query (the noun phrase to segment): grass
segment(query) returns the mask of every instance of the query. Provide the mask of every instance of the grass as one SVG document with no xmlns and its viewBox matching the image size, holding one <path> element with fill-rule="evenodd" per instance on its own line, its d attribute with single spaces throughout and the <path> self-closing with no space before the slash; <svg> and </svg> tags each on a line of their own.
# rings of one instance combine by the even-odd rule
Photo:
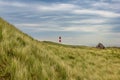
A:
<svg viewBox="0 0 120 80">
<path fill-rule="evenodd" d="M 65 45 L 49 42 L 42 42 L 35 40 L 26 34 L 23 33 L 17 29 L 12 25 L 8 23 L 4 20 L 0 18 L 0 80 L 120 80 L 120 48 L 114 48 L 98 49 L 90 47 L 80 46 L 75 46 Z"/>
</svg>

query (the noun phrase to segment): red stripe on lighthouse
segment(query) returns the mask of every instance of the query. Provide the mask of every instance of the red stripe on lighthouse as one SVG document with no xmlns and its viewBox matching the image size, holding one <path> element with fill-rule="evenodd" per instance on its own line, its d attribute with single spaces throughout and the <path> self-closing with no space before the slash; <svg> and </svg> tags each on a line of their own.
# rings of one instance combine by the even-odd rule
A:
<svg viewBox="0 0 120 80">
<path fill-rule="evenodd" d="M 58 38 L 61 39 L 61 36 Z"/>
<path fill-rule="evenodd" d="M 58 41 L 61 42 L 61 40 Z"/>
</svg>

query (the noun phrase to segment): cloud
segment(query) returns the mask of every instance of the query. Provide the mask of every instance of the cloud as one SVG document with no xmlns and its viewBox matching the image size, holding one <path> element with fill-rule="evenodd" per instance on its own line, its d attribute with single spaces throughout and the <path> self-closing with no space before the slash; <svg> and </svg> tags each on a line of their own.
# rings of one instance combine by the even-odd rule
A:
<svg viewBox="0 0 120 80">
<path fill-rule="evenodd" d="M 38 13 L 42 12 L 46 13 L 47 12 L 54 12 L 52 13 L 56 12 L 57 13 L 58 12 L 67 13 L 71 14 L 70 13 L 82 15 L 80 14 L 88 14 L 89 15 L 90 14 L 94 16 L 95 15 L 97 15 L 103 17 L 110 17 L 108 18 L 120 17 L 120 14 L 118 13 L 116 13 L 112 11 L 102 10 L 92 9 L 80 8 L 82 7 L 74 4 L 66 3 L 62 3 L 48 4 L 34 4 L 36 3 L 32 4 L 31 3 L 27 4 L 29 3 L 14 2 L 13 1 L 10 5 L 10 2 L 6 2 L 0 1 L 0 5 L 3 6 L 7 6 L 22 7 L 20 8 L 24 10 L 25 9 L 29 9 L 33 10 L 33 11 Z M 103 2 L 99 4 L 97 3 L 91 5 L 96 6 L 108 5 L 108 3 L 103 3 Z"/>
<path fill-rule="evenodd" d="M 96 2 L 90 5 L 96 8 L 99 8 L 112 10 L 119 10 L 119 8 L 120 2 L 115 3 L 117 2 L 110 3 L 106 2 Z"/>
<path fill-rule="evenodd" d="M 80 10 L 74 10 L 73 13 L 76 14 L 87 14 L 98 15 L 102 17 L 111 17 L 109 18 L 116 17 L 120 17 L 120 14 L 118 13 L 113 12 L 109 11 L 101 10 L 95 10 L 87 9 L 84 9 Z"/>
<path fill-rule="evenodd" d="M 17 26 L 23 27 L 21 26 L 26 27 L 39 27 L 40 25 L 41 24 L 29 23 L 23 23 L 19 24 L 14 24 Z"/>
<path fill-rule="evenodd" d="M 48 24 L 44 23 L 40 23 L 42 24 L 36 23 L 23 23 L 19 24 L 15 24 L 15 26 L 19 26 L 17 27 L 20 28 L 23 29 L 21 28 L 27 29 L 31 29 L 31 30 L 36 32 L 43 31 L 64 31 L 64 27 L 60 27 L 59 25 L 52 23 L 46 23 Z M 49 25 L 49 26 L 48 27 L 48 25 Z"/>
<path fill-rule="evenodd" d="M 56 4 L 46 5 L 38 5 L 36 8 L 40 11 L 48 11 L 46 12 L 51 11 L 61 11 L 70 10 L 75 8 L 78 7 L 72 4 L 68 4 L 58 3 L 60 4 Z"/>
<path fill-rule="evenodd" d="M 88 26 L 80 25 L 76 25 L 72 26 L 74 25 L 64 26 L 64 27 L 58 24 L 55 24 L 51 23 L 53 24 L 49 23 L 45 24 L 45 23 L 40 24 L 38 23 L 35 24 L 34 22 L 34 24 L 30 23 L 24 23 L 20 24 L 14 24 L 17 26 L 21 28 L 27 29 L 31 29 L 31 30 L 36 32 L 45 31 L 64 31 L 77 32 L 81 32 L 85 33 L 86 32 L 95 33 L 99 33 L 99 31 L 103 33 L 107 33 L 110 32 L 113 27 L 113 26 L 108 25 L 104 27 L 103 25 L 88 25 L 90 26 L 86 25 Z"/>
<path fill-rule="evenodd" d="M 68 31 L 73 31 L 86 32 L 93 32 L 93 33 L 97 31 L 97 29 L 92 27 L 67 27 L 63 30 Z"/>
<path fill-rule="evenodd" d="M 84 19 L 82 20 L 78 20 L 68 21 L 69 23 L 73 23 L 86 24 L 99 24 L 106 23 L 108 21 L 105 19 Z"/>
<path fill-rule="evenodd" d="M 103 7 L 103 8 L 106 7 L 110 5 L 109 3 L 106 3 L 106 2 L 100 2 L 99 3 L 97 2 L 92 4 L 92 6 L 94 6 L 94 7 Z M 103 7 L 103 6 L 105 6 Z"/>
<path fill-rule="evenodd" d="M 99 33 L 99 31 L 102 33 L 107 33 L 114 27 L 107 25 L 109 26 L 104 27 L 103 25 L 93 25 L 95 26 L 91 25 L 93 26 L 75 26 L 65 27 L 64 30 L 67 31 L 74 31 L 85 32 L 98 33 Z"/>
<path fill-rule="evenodd" d="M 26 7 L 26 4 L 18 2 L 10 2 L 0 1 L 0 5 L 3 6 L 7 6 L 20 7 Z"/>
</svg>

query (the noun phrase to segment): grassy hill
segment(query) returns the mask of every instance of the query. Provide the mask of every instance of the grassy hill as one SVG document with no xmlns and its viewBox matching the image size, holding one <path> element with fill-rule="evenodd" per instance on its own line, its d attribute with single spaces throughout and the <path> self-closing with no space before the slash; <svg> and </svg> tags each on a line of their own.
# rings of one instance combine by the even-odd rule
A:
<svg viewBox="0 0 120 80">
<path fill-rule="evenodd" d="M 63 45 L 50 42 L 40 42 L 23 33 L 17 29 L 12 25 L 0 18 L 0 80 L 120 80 L 120 49 L 118 48 L 111 48 L 103 49 L 103 50 L 90 47 L 81 46 L 75 46 Z"/>
</svg>

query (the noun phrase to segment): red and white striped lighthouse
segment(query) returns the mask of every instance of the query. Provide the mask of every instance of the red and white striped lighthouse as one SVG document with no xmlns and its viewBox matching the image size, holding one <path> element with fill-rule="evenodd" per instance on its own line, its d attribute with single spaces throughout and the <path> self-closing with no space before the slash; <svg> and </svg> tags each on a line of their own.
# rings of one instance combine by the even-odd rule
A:
<svg viewBox="0 0 120 80">
<path fill-rule="evenodd" d="M 61 43 L 62 42 L 61 37 L 60 35 L 59 37 L 59 43 Z"/>
</svg>

